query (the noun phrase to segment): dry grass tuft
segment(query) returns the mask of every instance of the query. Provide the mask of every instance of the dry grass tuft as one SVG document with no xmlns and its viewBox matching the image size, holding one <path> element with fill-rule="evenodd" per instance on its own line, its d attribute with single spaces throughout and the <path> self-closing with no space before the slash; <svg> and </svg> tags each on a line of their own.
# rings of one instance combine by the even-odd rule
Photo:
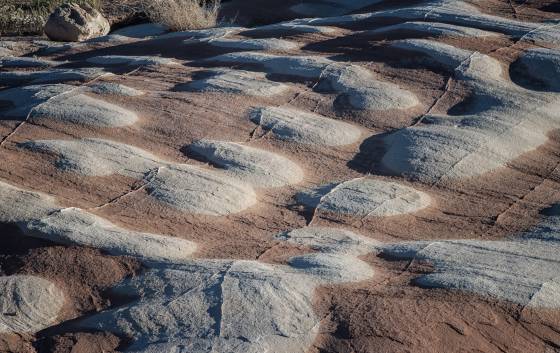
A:
<svg viewBox="0 0 560 353">
<path fill-rule="evenodd" d="M 152 22 L 158 23 L 166 26 L 172 31 L 178 31 L 209 28 L 217 25 L 218 21 L 218 14 L 220 6 L 220 0 L 143 0 L 143 10 Z"/>
</svg>

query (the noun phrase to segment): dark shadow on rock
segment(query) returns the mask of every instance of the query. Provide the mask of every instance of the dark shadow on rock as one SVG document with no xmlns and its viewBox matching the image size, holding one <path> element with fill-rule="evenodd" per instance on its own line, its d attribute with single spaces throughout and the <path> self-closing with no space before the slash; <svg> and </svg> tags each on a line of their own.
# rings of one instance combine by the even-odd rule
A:
<svg viewBox="0 0 560 353">
<path fill-rule="evenodd" d="M 367 42 L 349 46 L 343 43 L 345 39 L 334 39 L 314 44 L 308 46 L 305 50 L 334 53 L 328 57 L 331 60 L 343 63 L 361 62 L 382 63 L 392 68 L 409 69 L 427 69 L 441 75 L 449 76 L 452 71 L 435 62 L 427 55 L 418 52 L 391 47 L 387 42 L 383 42 L 369 43 Z"/>
<path fill-rule="evenodd" d="M 551 216 L 560 216 L 560 204 L 554 204 L 552 205 L 542 210 L 541 210 L 540 214 L 544 216 L 550 217 Z"/>
<path fill-rule="evenodd" d="M 16 108 L 15 105 L 8 101 L 4 101 L 0 100 L 0 121 L 21 121 L 25 120 L 25 117 L 16 117 L 6 116 L 4 115 L 6 112 Z"/>
<path fill-rule="evenodd" d="M 24 266 L 23 257 L 32 250 L 35 249 L 48 247 L 57 245 L 51 242 L 26 236 L 19 228 L 18 226 L 14 224 L 0 223 L 0 274 L 5 275 L 11 275 L 17 273 L 20 268 Z"/>
<path fill-rule="evenodd" d="M 303 47 L 304 50 L 314 51 L 323 53 L 324 52 L 340 53 L 348 55 L 356 56 L 356 58 L 369 59 L 383 58 L 385 57 L 394 59 L 398 59 L 399 54 L 405 53 L 404 51 L 387 47 L 386 48 L 385 44 L 393 41 L 407 39 L 422 39 L 439 38 L 432 34 L 424 32 L 411 30 L 394 29 L 383 33 L 371 33 L 367 32 L 353 33 L 346 36 L 334 38 L 308 44 Z M 405 22 L 401 20 L 395 20 L 393 21 L 387 21 L 385 25 L 375 27 L 370 29 L 376 29 Z"/>
<path fill-rule="evenodd" d="M 347 166 L 352 169 L 365 174 L 369 173 L 377 175 L 384 175 L 388 176 L 393 175 L 382 163 L 382 159 L 386 152 L 386 147 L 383 139 L 394 132 L 387 132 L 368 137 L 361 144 L 358 152 L 353 159 L 348 162 Z"/>
<path fill-rule="evenodd" d="M 555 1 L 551 3 L 543 6 L 541 7 L 540 8 L 541 11 L 557 13 L 560 13 L 560 2 L 556 1 Z"/>
<path fill-rule="evenodd" d="M 522 87 L 530 90 L 539 91 L 560 91 L 555 89 L 544 82 L 535 78 L 529 74 L 528 68 L 519 60 L 517 60 L 511 64 L 509 68 L 509 74 L 512 81 L 516 84 Z"/>
<path fill-rule="evenodd" d="M 25 255 L 29 250 L 39 248 L 47 247 L 56 245 L 55 243 L 39 239 L 26 236 L 19 228 L 18 226 L 14 224 L 0 223 L 0 255 Z"/>
<path fill-rule="evenodd" d="M 186 60 L 196 60 L 208 58 L 227 53 L 249 51 L 237 48 L 223 48 L 211 45 L 205 42 L 185 44 L 183 41 L 193 37 L 185 34 L 186 35 L 169 38 L 158 38 L 143 40 L 138 42 L 121 44 L 104 48 L 97 48 L 84 52 L 62 56 L 59 60 L 66 60 L 71 62 L 66 66 L 71 67 L 75 67 L 78 63 L 81 68 L 85 63 L 92 66 L 111 67 L 111 65 L 88 64 L 86 61 L 90 57 L 112 55 L 135 56 L 153 56 L 174 59 L 181 61 Z"/>
</svg>

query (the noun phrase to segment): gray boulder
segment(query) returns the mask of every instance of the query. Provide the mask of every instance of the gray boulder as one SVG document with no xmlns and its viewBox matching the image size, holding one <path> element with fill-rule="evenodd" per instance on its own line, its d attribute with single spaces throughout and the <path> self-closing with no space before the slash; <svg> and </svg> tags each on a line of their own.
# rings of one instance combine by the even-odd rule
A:
<svg viewBox="0 0 560 353">
<path fill-rule="evenodd" d="M 110 29 L 110 25 L 106 18 L 98 11 L 92 7 L 86 4 L 82 5 L 74 4 L 63 4 L 55 9 L 48 19 L 44 29 L 45 34 L 52 40 L 59 41 L 82 41 L 108 34 Z"/>
</svg>

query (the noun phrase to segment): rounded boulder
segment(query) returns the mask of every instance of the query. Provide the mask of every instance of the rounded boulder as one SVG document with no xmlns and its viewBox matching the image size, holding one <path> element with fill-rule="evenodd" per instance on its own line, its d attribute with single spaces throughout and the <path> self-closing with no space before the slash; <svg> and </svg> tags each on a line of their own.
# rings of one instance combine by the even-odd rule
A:
<svg viewBox="0 0 560 353">
<path fill-rule="evenodd" d="M 110 29 L 110 25 L 107 19 L 98 11 L 89 5 L 67 4 L 63 4 L 55 9 L 46 22 L 44 29 L 45 34 L 52 40 L 59 41 L 82 41 L 104 35 L 108 34 Z"/>
</svg>

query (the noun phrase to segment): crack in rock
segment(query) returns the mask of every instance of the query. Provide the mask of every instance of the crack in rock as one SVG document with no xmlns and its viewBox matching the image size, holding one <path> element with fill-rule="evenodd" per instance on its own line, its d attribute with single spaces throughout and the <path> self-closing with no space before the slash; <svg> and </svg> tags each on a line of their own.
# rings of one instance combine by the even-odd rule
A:
<svg viewBox="0 0 560 353">
<path fill-rule="evenodd" d="M 398 47 L 429 55 L 430 59 L 451 68 L 455 68 L 455 79 L 470 87 L 473 93 L 465 113 L 454 115 L 441 115 L 429 114 L 425 116 L 421 124 L 400 130 L 384 138 L 388 150 L 381 161 L 389 170 L 413 179 L 435 184 L 449 180 L 477 176 L 504 166 L 513 159 L 544 144 L 548 139 L 547 134 L 560 126 L 560 117 L 557 113 L 560 108 L 560 95 L 555 93 L 531 91 L 516 85 L 509 80 L 500 62 L 488 56 L 459 49 L 448 45 L 426 40 L 407 40 L 398 43 Z"/>
<path fill-rule="evenodd" d="M 131 231 L 117 226 L 105 219 L 79 208 L 60 208 L 52 197 L 41 193 L 24 190 L 0 181 L 0 223 L 15 223 L 25 235 L 67 245 L 75 245 L 86 246 L 100 249 L 114 255 L 128 255 L 137 257 L 149 263 L 179 262 L 190 257 L 197 249 L 196 244 L 183 239 L 154 234 Z"/>
<path fill-rule="evenodd" d="M 396 109 L 407 109 L 417 106 L 419 102 L 416 96 L 412 93 L 399 87 L 392 83 L 378 80 L 372 72 L 365 68 L 356 65 L 337 63 L 327 58 L 316 56 L 285 56 L 268 54 L 256 52 L 244 52 L 225 54 L 207 59 L 208 62 L 227 64 L 234 64 L 257 65 L 266 73 L 293 76 L 309 79 L 320 79 L 320 83 L 315 88 L 322 91 L 328 91 L 338 94 L 347 101 L 350 108 L 357 110 L 365 110 L 380 111 Z"/>
<path fill-rule="evenodd" d="M 313 304 L 314 289 L 321 285 L 359 281 L 371 278 L 373 271 L 368 264 L 356 257 L 376 249 L 377 242 L 347 231 L 325 228 L 305 228 L 297 231 L 282 233 L 277 240 L 307 245 L 323 252 L 292 257 L 287 265 L 264 264 L 257 261 L 227 260 L 194 260 L 178 265 L 169 265 L 151 269 L 137 278 L 128 279 L 115 289 L 116 293 L 129 295 L 139 294 L 140 298 L 135 302 L 94 315 L 78 322 L 77 326 L 84 329 L 109 330 L 132 338 L 132 343 L 127 352 L 181 351 L 195 353 L 221 352 L 258 353 L 263 351 L 293 353 L 305 351 L 313 342 L 317 334 L 321 319 L 314 313 Z"/>
<path fill-rule="evenodd" d="M 434 265 L 434 271 L 415 280 L 418 285 L 425 287 L 450 288 L 475 293 L 513 302 L 529 307 L 556 309 L 560 308 L 560 278 L 557 274 L 560 269 L 560 250 L 559 246 L 560 218 L 557 211 L 555 214 L 544 217 L 539 225 L 528 231 L 505 240 L 493 241 L 463 240 L 407 242 L 383 246 L 382 254 L 395 259 L 426 261 Z"/>
<path fill-rule="evenodd" d="M 32 141 L 19 145 L 23 148 L 38 152 L 46 152 L 55 153 L 60 158 L 54 163 L 59 169 L 84 175 L 97 176 L 118 174 L 138 179 L 144 179 L 147 171 L 158 169 L 158 171 L 143 188 L 149 195 L 158 201 L 183 211 L 198 214 L 217 216 L 243 211 L 256 203 L 256 194 L 251 186 L 224 174 L 206 168 L 185 164 L 180 164 L 166 161 L 142 149 L 125 144 L 99 139 L 81 139 L 79 140 L 44 140 Z"/>
</svg>

